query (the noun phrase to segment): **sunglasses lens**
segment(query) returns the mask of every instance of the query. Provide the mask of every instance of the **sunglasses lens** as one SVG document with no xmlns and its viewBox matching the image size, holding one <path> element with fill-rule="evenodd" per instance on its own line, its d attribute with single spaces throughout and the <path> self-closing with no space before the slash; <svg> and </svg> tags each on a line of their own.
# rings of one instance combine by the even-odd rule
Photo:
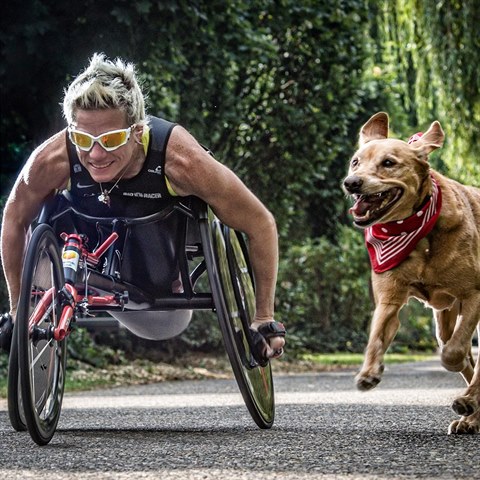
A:
<svg viewBox="0 0 480 480">
<path fill-rule="evenodd" d="M 102 145 L 106 148 L 113 148 L 118 147 L 126 143 L 128 136 L 127 137 L 128 130 L 124 130 L 116 132 L 104 134 L 99 140 Z"/>
<path fill-rule="evenodd" d="M 73 143 L 77 146 L 82 149 L 90 149 L 92 145 L 93 141 L 92 138 L 80 132 L 76 131 L 70 131 L 70 138 Z"/>
</svg>

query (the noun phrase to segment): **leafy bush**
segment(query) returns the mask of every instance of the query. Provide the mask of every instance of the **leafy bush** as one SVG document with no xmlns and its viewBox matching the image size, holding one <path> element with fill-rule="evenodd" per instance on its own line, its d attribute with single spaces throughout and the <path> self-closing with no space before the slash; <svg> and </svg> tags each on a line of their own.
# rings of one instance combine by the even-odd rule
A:
<svg viewBox="0 0 480 480">
<path fill-rule="evenodd" d="M 362 239 L 361 233 L 346 227 L 340 227 L 337 245 L 324 238 L 307 239 L 303 245 L 291 247 L 282 258 L 279 271 L 277 315 L 285 322 L 288 332 L 289 349 L 300 351 L 308 350 L 329 352 L 338 351 L 362 351 L 366 343 L 366 335 L 372 308 L 369 292 L 369 265 Z"/>
<path fill-rule="evenodd" d="M 415 6 L 416 15 L 403 15 L 415 2 L 409 1 L 401 8 L 389 8 L 388 2 L 305 0 L 158 2 L 150 0 L 117 3 L 113 9 L 107 0 L 98 0 L 87 10 L 79 3 L 51 2 L 9 2 L 5 9 L 5 57 L 0 79 L 4 92 L 0 150 L 5 168 L 0 177 L 3 190 L 8 189 L 29 151 L 64 125 L 58 105 L 63 87 L 86 65 L 92 46 L 83 39 L 96 37 L 95 49 L 112 57 L 120 55 L 137 63 L 148 94 L 149 112 L 183 124 L 201 141 L 214 150 L 219 160 L 230 166 L 277 217 L 282 251 L 278 287 L 278 317 L 287 321 L 289 349 L 362 350 L 373 306 L 369 298 L 369 265 L 360 232 L 336 224 L 348 223 L 343 195 L 339 187 L 361 123 L 379 109 L 391 112 L 395 134 L 404 135 L 410 125 L 427 119 L 425 104 L 454 105 L 454 140 L 472 151 L 461 157 L 465 163 L 474 157 L 478 134 L 473 117 L 478 118 L 478 77 L 474 62 L 464 62 L 464 58 L 478 58 L 473 15 L 461 15 L 463 7 L 430 2 L 429 7 Z M 199 312 L 183 336 L 165 343 L 140 344 L 153 350 L 221 349 L 220 335 L 213 315 Z M 427 347 L 428 314 L 410 305 L 402 313 L 402 327 L 395 348 L 405 344 Z M 444 20 L 462 48 L 439 48 L 451 40 L 438 25 Z M 140 342 L 128 336 L 117 338 L 127 353 L 139 348 Z M 104 338 L 113 350 L 104 357 L 93 349 L 88 356 L 101 362 L 110 355 L 116 359 L 114 339 Z M 8 301 L 4 280 L 0 273 L 0 310 L 6 310 Z M 445 73 L 449 85 L 465 86 L 465 95 L 437 83 Z M 431 77 L 438 79 L 420 90 L 412 87 Z M 113 25 L 98 38 L 98 24 Z M 464 10 L 470 12 L 475 8 L 473 0 L 466 1 Z M 477 167 L 471 163 L 468 170 L 472 178 Z M 467 100 L 452 103 L 450 96 Z M 425 40 L 428 48 L 416 48 Z M 188 31 L 191 35 L 178 35 L 178 31 Z M 416 99 L 423 113 L 417 114 Z M 456 59 L 455 68 L 445 70 Z"/>
<path fill-rule="evenodd" d="M 435 335 L 435 329 L 432 311 L 424 306 L 413 298 L 400 312 L 400 328 L 392 345 L 390 351 L 394 352 L 417 351 L 434 351 L 437 347 L 437 343 Z"/>
<path fill-rule="evenodd" d="M 94 341 L 93 337 L 85 328 L 74 328 L 67 340 L 68 362 L 67 368 L 75 368 L 80 362 L 98 368 L 103 368 L 110 364 L 120 364 L 125 363 L 125 355 L 122 349 L 117 345 L 113 347 L 102 345 Z"/>
</svg>

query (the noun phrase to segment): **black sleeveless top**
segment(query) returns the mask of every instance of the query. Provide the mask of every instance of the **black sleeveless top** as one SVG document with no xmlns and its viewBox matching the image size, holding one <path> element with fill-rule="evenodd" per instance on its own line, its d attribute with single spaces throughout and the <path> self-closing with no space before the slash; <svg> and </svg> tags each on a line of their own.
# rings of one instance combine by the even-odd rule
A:
<svg viewBox="0 0 480 480">
<path fill-rule="evenodd" d="M 168 190 L 164 173 L 166 148 L 172 130 L 175 124 L 156 117 L 147 117 L 150 133 L 150 140 L 144 164 L 141 171 L 133 178 L 120 180 L 117 185 L 113 182 L 99 184 L 93 180 L 89 173 L 80 162 L 74 145 L 67 139 L 70 168 L 70 190 L 71 199 L 76 208 L 83 213 L 99 217 L 103 216 L 108 217 L 114 216 L 133 217 L 145 216 L 159 211 L 171 203 L 172 197 Z M 109 191 L 110 205 L 105 204 L 98 199 L 103 189 Z"/>
</svg>

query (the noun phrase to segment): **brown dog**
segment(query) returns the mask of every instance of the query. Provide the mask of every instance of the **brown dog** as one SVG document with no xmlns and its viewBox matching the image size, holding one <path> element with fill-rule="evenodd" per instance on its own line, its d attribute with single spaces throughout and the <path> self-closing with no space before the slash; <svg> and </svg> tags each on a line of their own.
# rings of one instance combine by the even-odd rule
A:
<svg viewBox="0 0 480 480">
<path fill-rule="evenodd" d="M 464 394 L 453 402 L 452 408 L 462 418 L 452 421 L 448 433 L 478 433 L 480 429 L 480 352 L 475 362 L 472 355 L 472 338 L 477 327 L 480 333 L 480 189 L 462 185 L 430 169 L 428 155 L 443 144 L 444 134 L 439 123 L 435 121 L 423 136 L 417 135 L 410 143 L 388 138 L 388 114 L 380 112 L 370 118 L 360 131 L 359 148 L 352 158 L 348 174 L 343 183 L 344 190 L 356 200 L 351 210 L 355 225 L 365 229 L 365 237 L 372 264 L 372 282 L 376 308 L 373 317 L 363 366 L 356 379 L 359 390 L 369 390 L 380 382 L 383 369 L 383 358 L 399 327 L 398 313 L 409 297 L 415 297 L 433 309 L 441 353 L 441 363 L 447 370 L 461 373 L 468 386 Z"/>
</svg>

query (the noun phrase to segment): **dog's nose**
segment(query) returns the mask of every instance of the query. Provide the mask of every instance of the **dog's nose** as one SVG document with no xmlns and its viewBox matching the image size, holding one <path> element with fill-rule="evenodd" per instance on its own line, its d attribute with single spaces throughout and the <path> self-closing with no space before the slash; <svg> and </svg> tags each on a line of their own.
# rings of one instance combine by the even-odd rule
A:
<svg viewBox="0 0 480 480">
<path fill-rule="evenodd" d="M 344 186 L 346 190 L 350 193 L 359 193 L 361 188 L 363 184 L 363 180 L 360 177 L 353 175 L 347 177 L 344 181 Z"/>
</svg>

